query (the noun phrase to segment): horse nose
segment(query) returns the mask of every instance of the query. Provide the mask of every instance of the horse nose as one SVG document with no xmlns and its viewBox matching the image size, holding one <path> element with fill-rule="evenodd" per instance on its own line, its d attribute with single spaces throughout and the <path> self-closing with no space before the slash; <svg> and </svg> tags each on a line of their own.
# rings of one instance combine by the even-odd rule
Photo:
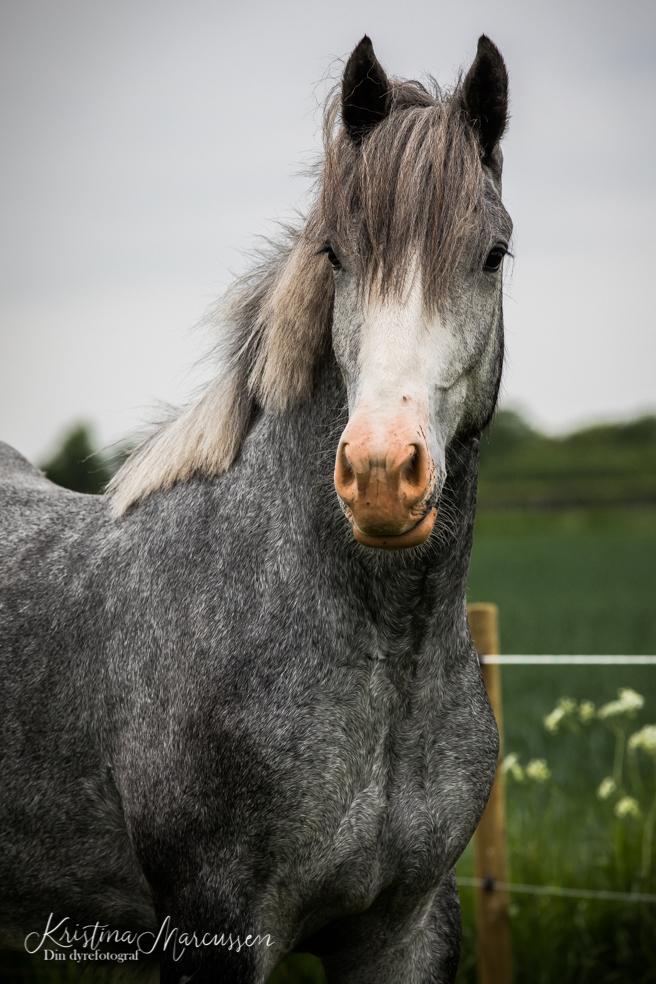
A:
<svg viewBox="0 0 656 984">
<path fill-rule="evenodd" d="M 343 501 L 351 508 L 355 507 L 362 513 L 370 510 L 373 517 L 379 510 L 384 516 L 392 506 L 400 515 L 414 506 L 425 496 L 429 476 L 425 446 L 415 443 L 387 450 L 378 454 L 362 442 L 358 444 L 342 440 L 338 452 L 335 479 L 336 488 Z"/>
<path fill-rule="evenodd" d="M 402 433 L 392 434 L 377 446 L 363 428 L 349 425 L 343 435 L 338 449 L 334 477 L 336 491 L 347 508 L 354 523 L 353 532 L 361 542 L 399 537 L 416 527 L 426 515 L 426 504 L 432 490 L 434 471 L 432 460 L 424 439 L 415 433 Z M 395 544 L 370 543 L 370 545 L 391 546 Z"/>
</svg>

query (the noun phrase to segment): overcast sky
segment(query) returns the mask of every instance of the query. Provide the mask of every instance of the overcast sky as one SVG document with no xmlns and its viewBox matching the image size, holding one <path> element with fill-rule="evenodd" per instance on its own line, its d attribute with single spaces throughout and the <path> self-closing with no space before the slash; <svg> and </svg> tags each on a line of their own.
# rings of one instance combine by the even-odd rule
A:
<svg viewBox="0 0 656 984">
<path fill-rule="evenodd" d="M 654 137 L 656 4 L 645 2 L 437 2 L 300 2 L 100 0 L 3 0 L 0 9 L 0 120 L 3 148 L 0 164 L 0 436 L 36 459 L 49 452 L 68 425 L 82 418 L 94 423 L 103 444 L 126 436 L 145 420 L 154 401 L 181 402 L 200 379 L 196 364 L 209 340 L 191 327 L 247 261 L 246 250 L 306 201 L 307 179 L 301 172 L 319 150 L 322 100 L 343 59 L 365 31 L 372 37 L 380 60 L 390 74 L 417 77 L 429 72 L 448 85 L 473 59 L 477 36 L 484 31 L 499 45 L 510 69 L 512 122 L 505 143 L 504 197 L 515 222 L 515 262 L 506 287 L 507 360 L 503 403 L 524 409 L 536 423 L 556 432 L 595 419 L 623 416 L 656 408 L 652 279 L 656 276 Z"/>
</svg>

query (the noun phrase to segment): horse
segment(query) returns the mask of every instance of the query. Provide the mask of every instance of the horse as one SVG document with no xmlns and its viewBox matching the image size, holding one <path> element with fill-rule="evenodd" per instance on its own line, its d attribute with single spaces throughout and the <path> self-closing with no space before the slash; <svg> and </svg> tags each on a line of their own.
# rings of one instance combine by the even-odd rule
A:
<svg viewBox="0 0 656 984">
<path fill-rule="evenodd" d="M 466 591 L 475 509 L 479 440 L 496 406 L 503 361 L 502 272 L 513 225 L 501 199 L 501 139 L 507 123 L 508 79 L 502 55 L 483 35 L 470 68 L 451 89 L 388 77 L 366 35 L 354 49 L 325 108 L 324 153 L 309 210 L 230 291 L 216 312 L 217 362 L 211 381 L 197 398 L 157 427 L 124 463 L 102 496 L 82 495 L 56 487 L 12 448 L 2 445 L 0 634 L 2 739 L 0 850 L 0 918 L 5 940 L 33 942 L 58 927 L 101 923 L 151 935 L 163 982 L 263 983 L 288 952 L 307 951 L 322 959 L 328 981 L 347 984 L 452 982 L 460 953 L 460 920 L 454 868 L 484 809 L 497 763 L 498 737 L 466 619 Z"/>
</svg>

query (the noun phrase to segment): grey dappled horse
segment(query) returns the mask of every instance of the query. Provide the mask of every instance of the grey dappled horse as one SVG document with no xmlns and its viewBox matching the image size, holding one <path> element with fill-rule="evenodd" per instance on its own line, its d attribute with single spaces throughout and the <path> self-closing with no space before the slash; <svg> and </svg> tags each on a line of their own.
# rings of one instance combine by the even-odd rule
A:
<svg viewBox="0 0 656 984">
<path fill-rule="evenodd" d="M 326 110 L 325 155 L 308 219 L 233 289 L 217 316 L 220 349 L 218 373 L 198 401 L 160 427 L 130 458 L 103 497 L 83 496 L 55 487 L 12 448 L 2 446 L 1 528 L 2 783 L 0 865 L 1 918 L 9 941 L 43 928 L 50 912 L 72 921 L 152 930 L 163 922 L 197 935 L 178 962 L 168 947 L 161 954 L 162 981 L 261 983 L 284 954 L 296 948 L 320 955 L 331 983 L 452 982 L 459 952 L 459 909 L 452 870 L 484 809 L 497 759 L 497 734 L 467 628 L 465 595 L 475 504 L 479 437 L 494 411 L 502 366 L 502 264 L 512 226 L 501 201 L 501 138 L 507 119 L 507 74 L 499 51 L 483 36 L 466 77 L 448 94 L 386 76 L 365 36 L 346 64 L 341 90 Z M 223 932 L 257 944 L 229 948 L 210 937 Z"/>
</svg>

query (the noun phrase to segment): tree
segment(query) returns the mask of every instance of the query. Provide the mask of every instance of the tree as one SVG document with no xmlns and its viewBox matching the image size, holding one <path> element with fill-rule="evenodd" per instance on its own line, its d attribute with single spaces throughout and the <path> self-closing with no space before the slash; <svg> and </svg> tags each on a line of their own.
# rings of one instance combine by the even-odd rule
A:
<svg viewBox="0 0 656 984">
<path fill-rule="evenodd" d="M 42 466 L 47 477 L 57 484 L 74 491 L 93 494 L 101 492 L 109 480 L 114 469 L 111 462 L 100 452 L 94 448 L 94 443 L 90 428 L 85 424 L 79 424 L 71 429 L 65 437 L 60 448 L 50 460 Z"/>
</svg>

